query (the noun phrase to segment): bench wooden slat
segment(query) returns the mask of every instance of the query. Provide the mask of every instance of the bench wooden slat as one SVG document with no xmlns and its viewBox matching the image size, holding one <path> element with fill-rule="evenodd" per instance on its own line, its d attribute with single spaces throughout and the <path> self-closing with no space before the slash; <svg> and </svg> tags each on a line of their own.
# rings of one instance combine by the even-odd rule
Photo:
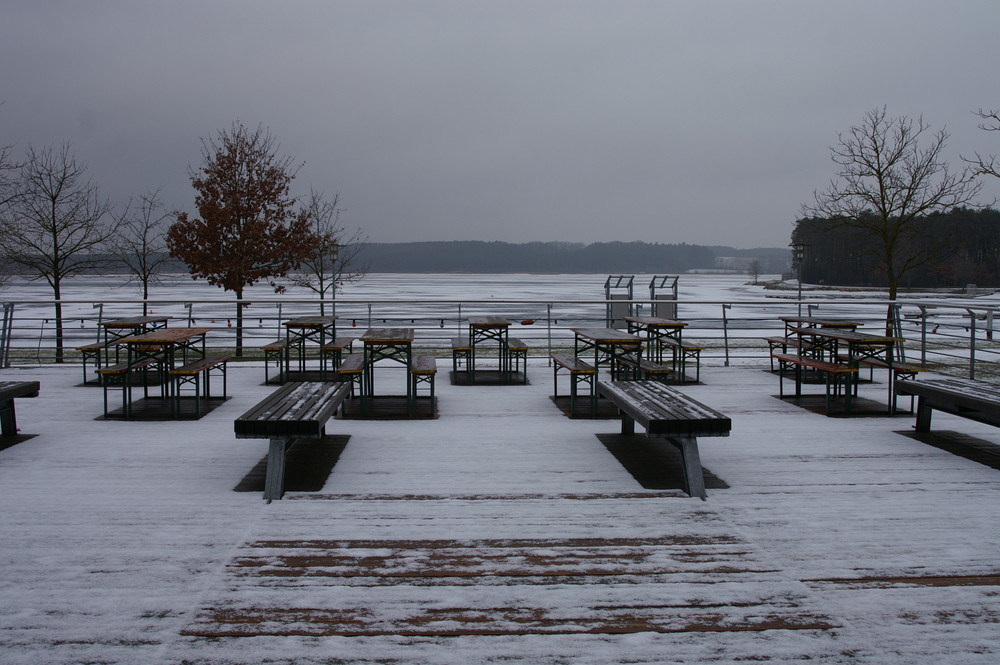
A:
<svg viewBox="0 0 1000 665">
<path fill-rule="evenodd" d="M 40 382 L 36 381 L 0 381 L 0 400 L 7 400 L 15 398 L 24 397 L 30 398 L 39 396 Z"/>
<path fill-rule="evenodd" d="M 206 370 L 209 370 L 219 365 L 229 361 L 232 357 L 231 355 L 217 355 L 199 359 L 184 365 L 171 369 L 168 373 L 176 375 L 195 375 Z"/>
<path fill-rule="evenodd" d="M 361 374 L 364 370 L 364 358 L 362 354 L 352 354 L 343 360 L 341 364 L 336 370 L 338 374 L 346 375 Z"/>
<path fill-rule="evenodd" d="M 732 426 L 729 417 L 660 382 L 652 381 L 598 381 L 598 391 L 645 428 L 648 434 L 655 436 L 728 436 Z"/>
<path fill-rule="evenodd" d="M 564 368 L 573 374 L 596 374 L 597 371 L 595 367 L 581 360 L 572 354 L 566 353 L 554 353 L 549 355 L 556 364 Z"/>
<path fill-rule="evenodd" d="M 261 350 L 268 352 L 275 352 L 283 350 L 287 347 L 287 340 L 283 339 L 278 339 L 261 346 Z"/>
<path fill-rule="evenodd" d="M 471 351 L 472 347 L 468 339 L 464 337 L 456 337 L 451 339 L 451 346 L 453 351 Z"/>
<path fill-rule="evenodd" d="M 145 368 L 158 362 L 156 359 L 146 359 L 131 363 L 125 362 L 103 367 L 95 370 L 97 374 L 109 376 L 120 376 L 132 371 Z"/>
<path fill-rule="evenodd" d="M 284 385 L 234 421 L 234 430 L 237 438 L 319 438 L 322 434 L 325 423 L 336 411 L 349 394 L 351 386 L 347 383 L 297 382 Z"/>
<path fill-rule="evenodd" d="M 436 358 L 431 355 L 415 355 L 411 360 L 411 364 L 409 370 L 411 374 L 424 375 L 429 375 L 436 374 L 437 369 L 436 364 Z"/>
<path fill-rule="evenodd" d="M 919 397 L 915 429 L 920 432 L 926 432 L 930 430 L 932 410 L 937 410 L 993 426 L 1000 426 L 1000 385 L 970 379 L 950 378 L 942 378 L 917 381 L 900 381 L 895 384 L 895 392 L 899 395 L 911 395 Z"/>
<path fill-rule="evenodd" d="M 795 354 L 779 353 L 772 353 L 771 357 L 785 363 L 789 363 L 815 369 L 821 371 L 838 374 L 839 373 L 857 373 L 858 369 L 845 364 L 831 362 L 799 355 Z"/>
<path fill-rule="evenodd" d="M 342 352 L 349 347 L 356 341 L 357 337 L 339 337 L 321 347 L 321 353 L 329 353 Z"/>
<path fill-rule="evenodd" d="M 523 353 L 529 351 L 529 346 L 518 338 L 508 337 L 507 344 L 509 351 Z"/>
</svg>

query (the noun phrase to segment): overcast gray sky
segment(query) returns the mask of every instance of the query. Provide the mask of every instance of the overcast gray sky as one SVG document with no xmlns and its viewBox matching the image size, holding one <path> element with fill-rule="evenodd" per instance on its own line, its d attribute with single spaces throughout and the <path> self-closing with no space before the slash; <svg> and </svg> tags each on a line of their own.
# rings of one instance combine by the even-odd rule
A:
<svg viewBox="0 0 1000 665">
<path fill-rule="evenodd" d="M 934 128 L 950 131 L 949 160 L 958 167 L 960 154 L 1000 153 L 1000 134 L 978 130 L 974 110 L 1000 108 L 996 46 L 1000 4 L 997 0 L 716 0 L 351 0 L 254 0 L 84 1 L 4 0 L 0 22 L 0 144 L 72 144 L 94 178 L 116 201 L 161 186 L 166 205 L 194 212 L 188 169 L 200 163 L 200 140 L 238 121 L 268 127 L 285 154 L 305 163 L 295 181 L 296 195 L 315 189 L 341 195 L 345 225 L 362 229 L 373 242 L 429 240 L 624 241 L 733 245 L 737 247 L 786 246 L 800 207 L 834 175 L 828 148 L 871 108 L 886 105 L 891 115 L 922 116 Z M 1000 180 L 984 188 L 984 201 L 1000 195 Z"/>
</svg>

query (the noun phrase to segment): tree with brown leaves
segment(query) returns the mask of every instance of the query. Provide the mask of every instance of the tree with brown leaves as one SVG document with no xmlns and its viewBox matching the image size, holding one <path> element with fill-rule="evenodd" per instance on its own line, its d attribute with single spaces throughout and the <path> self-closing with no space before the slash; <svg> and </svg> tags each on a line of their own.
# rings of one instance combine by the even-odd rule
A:
<svg viewBox="0 0 1000 665">
<path fill-rule="evenodd" d="M 191 174 L 191 182 L 197 193 L 195 202 L 200 218 L 191 219 L 186 213 L 179 213 L 167 233 L 167 245 L 171 255 L 185 261 L 194 280 L 200 278 L 235 294 L 237 300 L 236 355 L 242 355 L 243 327 L 243 290 L 264 279 L 279 293 L 285 289 L 274 281 L 296 269 L 328 240 L 313 233 L 308 210 L 297 209 L 295 200 L 290 194 L 290 185 L 297 172 L 289 157 L 278 156 L 274 136 L 259 126 L 253 131 L 236 121 L 229 130 L 221 130 L 216 138 L 202 142 L 203 165 Z"/>
</svg>

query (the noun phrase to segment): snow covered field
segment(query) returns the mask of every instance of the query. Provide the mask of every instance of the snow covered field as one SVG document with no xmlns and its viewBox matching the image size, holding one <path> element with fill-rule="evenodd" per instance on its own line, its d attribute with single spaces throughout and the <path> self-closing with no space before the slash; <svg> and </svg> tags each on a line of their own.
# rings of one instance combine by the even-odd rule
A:
<svg viewBox="0 0 1000 665">
<path fill-rule="evenodd" d="M 101 420 L 101 389 L 81 386 L 79 366 L 32 365 L 0 370 L 0 380 L 40 380 L 41 395 L 17 401 L 19 427 L 33 437 L 0 451 L 0 661 L 6 665 L 80 664 L 435 663 L 794 663 L 991 664 L 1000 663 L 1000 518 L 1000 471 L 911 438 L 912 416 L 829 418 L 776 399 L 777 380 L 765 366 L 705 367 L 701 383 L 682 390 L 733 418 L 731 437 L 701 440 L 702 464 L 719 479 L 703 503 L 675 490 L 645 488 L 627 468 L 631 446 L 646 452 L 632 472 L 660 453 L 639 441 L 615 442 L 615 420 L 567 420 L 551 402 L 551 370 L 535 358 L 528 386 L 453 386 L 439 373 L 440 419 L 429 421 L 334 420 L 327 432 L 349 438 L 323 488 L 313 492 L 293 491 L 268 506 L 257 492 L 233 491 L 266 453 L 267 441 L 234 439 L 232 420 L 269 393 L 259 363 L 240 364 L 230 369 L 229 401 L 197 422 L 126 422 Z M 940 440 L 970 440 L 989 449 L 1000 445 L 1000 430 L 936 413 L 933 426 Z M 885 384 L 863 385 L 862 396 L 885 402 Z"/>
</svg>

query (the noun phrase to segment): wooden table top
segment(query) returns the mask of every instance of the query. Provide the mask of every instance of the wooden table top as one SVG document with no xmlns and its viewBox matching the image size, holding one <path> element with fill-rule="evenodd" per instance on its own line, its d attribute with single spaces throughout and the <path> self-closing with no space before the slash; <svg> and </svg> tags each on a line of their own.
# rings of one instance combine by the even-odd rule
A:
<svg viewBox="0 0 1000 665">
<path fill-rule="evenodd" d="M 299 317 L 283 322 L 283 325 L 287 328 L 321 328 L 333 325 L 338 317 L 334 316 L 307 316 Z"/>
<path fill-rule="evenodd" d="M 379 328 L 366 330 L 360 338 L 364 344 L 368 345 L 375 344 L 395 344 L 412 343 L 415 333 L 413 328 Z"/>
<path fill-rule="evenodd" d="M 471 328 L 501 328 L 508 327 L 512 324 L 506 318 L 498 316 L 469 316 L 468 321 Z"/>
<path fill-rule="evenodd" d="M 155 323 L 164 323 L 172 317 L 166 316 L 138 316 L 128 318 L 103 321 L 99 322 L 99 326 L 106 328 L 136 328 Z"/>
<path fill-rule="evenodd" d="M 625 321 L 653 328 L 659 327 L 670 328 L 679 328 L 687 326 L 689 323 L 680 321 L 658 317 L 642 316 L 626 316 Z"/>
<path fill-rule="evenodd" d="M 636 336 L 616 329 L 606 328 L 574 328 L 570 330 L 577 336 L 602 344 L 641 344 L 642 340 Z"/>
<path fill-rule="evenodd" d="M 802 328 L 792 331 L 796 334 L 829 339 L 856 344 L 890 344 L 904 341 L 902 338 L 890 337 L 880 333 L 858 330 L 826 329 Z"/>
<path fill-rule="evenodd" d="M 164 344 L 162 345 L 182 343 L 189 341 L 197 336 L 204 335 L 211 331 L 211 328 L 161 328 L 149 332 L 138 335 L 122 338 L 116 342 L 120 344 Z"/>
<path fill-rule="evenodd" d="M 826 328 L 856 328 L 861 326 L 862 323 L 844 320 L 826 319 L 812 317 L 790 316 L 780 316 L 780 320 L 786 323 L 795 323 Z"/>
</svg>

